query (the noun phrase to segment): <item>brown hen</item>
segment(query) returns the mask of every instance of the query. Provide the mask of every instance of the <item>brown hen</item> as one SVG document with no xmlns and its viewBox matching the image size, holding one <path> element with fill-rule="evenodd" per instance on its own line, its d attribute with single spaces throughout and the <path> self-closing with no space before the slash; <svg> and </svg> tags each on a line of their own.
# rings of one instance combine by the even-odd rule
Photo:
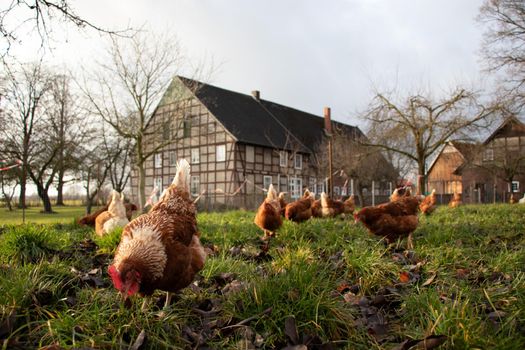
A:
<svg viewBox="0 0 525 350">
<path fill-rule="evenodd" d="M 196 219 L 196 210 L 189 192 L 190 174 L 190 164 L 183 158 L 177 165 L 177 172 L 172 184 L 165 190 L 159 200 L 152 208 L 149 213 L 139 216 L 124 227 L 120 243 L 115 254 L 113 264 L 108 268 L 115 287 L 126 297 L 138 293 L 149 297 L 157 289 L 168 292 L 165 306 L 169 305 L 171 297 L 170 292 L 176 292 L 188 286 L 193 280 L 196 274 L 203 268 L 206 256 L 205 252 L 200 242 Z"/>
<path fill-rule="evenodd" d="M 274 236 L 277 229 L 281 228 L 282 222 L 281 213 L 280 200 L 272 184 L 269 185 L 267 196 L 263 202 L 259 207 L 254 220 L 254 223 L 264 231 L 264 239 Z"/>
<path fill-rule="evenodd" d="M 388 244 L 408 236 L 408 248 L 413 249 L 412 234 L 416 229 L 418 225 L 418 208 L 419 202 L 417 198 L 413 197 L 405 197 L 393 202 L 363 208 L 358 212 L 354 214 L 355 222 L 361 222 L 372 234 L 384 237 Z"/>
<path fill-rule="evenodd" d="M 285 210 L 285 216 L 288 220 L 293 221 L 299 223 L 308 220 L 312 216 L 312 212 L 311 207 L 314 201 L 314 197 L 307 188 L 303 196 L 303 197 L 296 201 L 291 203 L 287 204 Z"/>
</svg>

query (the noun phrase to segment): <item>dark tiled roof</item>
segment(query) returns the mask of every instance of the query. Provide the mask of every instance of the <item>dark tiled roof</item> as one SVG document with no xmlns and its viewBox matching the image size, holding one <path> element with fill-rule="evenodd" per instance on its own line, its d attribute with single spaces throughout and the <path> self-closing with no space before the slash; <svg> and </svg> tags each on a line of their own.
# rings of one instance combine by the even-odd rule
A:
<svg viewBox="0 0 525 350">
<path fill-rule="evenodd" d="M 257 100 L 250 95 L 243 94 L 202 83 L 196 90 L 195 95 L 239 142 L 277 148 L 293 150 L 310 154 L 321 141 L 324 133 L 324 118 L 292 108 L 261 99 Z M 337 122 L 332 122 L 333 128 L 341 128 L 355 136 L 363 135 L 360 130 L 356 127 Z M 195 86 L 195 81 L 183 77 L 179 77 L 183 83 L 189 86 Z"/>
</svg>

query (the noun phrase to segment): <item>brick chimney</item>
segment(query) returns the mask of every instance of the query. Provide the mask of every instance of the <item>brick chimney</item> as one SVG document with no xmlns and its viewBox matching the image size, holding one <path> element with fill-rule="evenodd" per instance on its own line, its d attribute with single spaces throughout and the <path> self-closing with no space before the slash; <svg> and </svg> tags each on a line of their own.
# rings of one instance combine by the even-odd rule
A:
<svg viewBox="0 0 525 350">
<path fill-rule="evenodd" d="M 332 132 L 331 121 L 331 111 L 330 107 L 324 107 L 324 128 L 326 131 L 326 132 L 330 134 Z"/>
<path fill-rule="evenodd" d="M 258 90 L 253 90 L 251 93 L 254 99 L 258 101 L 260 100 L 260 91 Z"/>
</svg>

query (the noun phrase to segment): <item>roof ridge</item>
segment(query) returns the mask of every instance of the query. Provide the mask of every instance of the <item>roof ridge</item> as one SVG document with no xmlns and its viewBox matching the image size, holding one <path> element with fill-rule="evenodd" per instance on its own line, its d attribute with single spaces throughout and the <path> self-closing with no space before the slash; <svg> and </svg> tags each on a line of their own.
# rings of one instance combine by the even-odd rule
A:
<svg viewBox="0 0 525 350">
<path fill-rule="evenodd" d="M 262 104 L 259 100 L 255 100 L 277 123 L 302 146 L 306 149 L 310 149 L 303 144 L 297 137 L 297 136 L 292 133 L 281 121 Z"/>
<path fill-rule="evenodd" d="M 211 84 L 203 82 L 194 79 L 188 78 L 180 75 L 176 75 L 183 80 L 185 80 L 217 89 L 230 93 L 241 95 L 248 98 L 253 98 L 253 96 L 249 94 L 228 89 Z M 264 102 L 273 104 L 277 106 L 296 111 L 301 113 L 306 114 L 312 117 L 318 118 L 322 120 L 324 116 L 317 115 L 313 113 L 305 111 L 304 110 L 289 106 L 273 101 L 261 98 L 259 100 Z M 330 120 L 335 123 L 356 128 L 356 125 L 348 124 L 340 121 L 334 120 Z"/>
</svg>

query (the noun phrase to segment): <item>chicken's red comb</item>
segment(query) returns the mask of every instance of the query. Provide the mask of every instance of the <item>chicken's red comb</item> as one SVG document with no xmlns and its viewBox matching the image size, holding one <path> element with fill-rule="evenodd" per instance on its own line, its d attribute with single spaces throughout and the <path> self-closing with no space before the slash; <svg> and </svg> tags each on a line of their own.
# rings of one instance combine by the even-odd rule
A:
<svg viewBox="0 0 525 350">
<path fill-rule="evenodd" d="M 120 292 L 122 289 L 122 283 L 119 272 L 117 270 L 114 265 L 110 265 L 108 269 L 108 273 L 111 277 L 114 285 L 116 289 L 118 289 Z"/>
</svg>

